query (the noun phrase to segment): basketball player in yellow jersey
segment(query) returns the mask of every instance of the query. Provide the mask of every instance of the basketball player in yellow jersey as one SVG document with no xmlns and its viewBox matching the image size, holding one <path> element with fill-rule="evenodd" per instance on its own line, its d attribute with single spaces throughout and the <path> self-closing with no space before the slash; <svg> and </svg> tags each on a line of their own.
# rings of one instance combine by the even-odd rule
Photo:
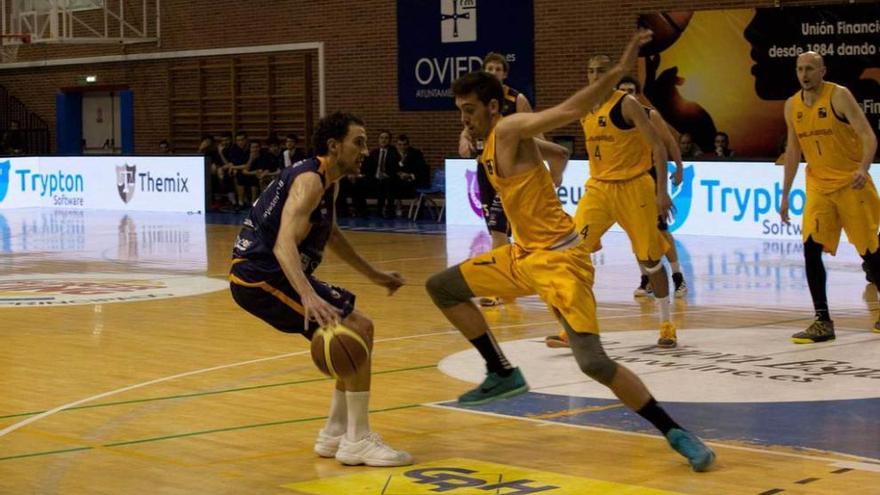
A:
<svg viewBox="0 0 880 495">
<path fill-rule="evenodd" d="M 590 168 L 590 177 L 585 186 L 585 195 L 579 201 L 575 216 L 576 225 L 590 253 L 601 249 L 601 237 L 614 223 L 618 223 L 628 235 L 635 255 L 644 273 L 648 276 L 659 307 L 660 333 L 657 345 L 666 349 L 677 346 L 676 329 L 670 318 L 669 282 L 666 270 L 660 259 L 670 246 L 657 227 L 657 215 L 666 218 L 671 207 L 671 200 L 667 188 L 667 151 L 639 100 L 618 89 L 604 100 L 589 109 L 581 119 L 585 135 Z M 610 58 L 601 54 L 588 60 L 588 83 L 594 84 L 610 66 Z M 566 334 L 547 336 L 546 343 L 549 347 L 567 347 Z M 656 172 L 656 182 L 649 173 L 653 165 Z"/>
<path fill-rule="evenodd" d="M 695 471 L 707 470 L 715 456 L 694 434 L 680 427 L 656 402 L 641 380 L 631 371 L 608 358 L 601 344 L 592 287 L 594 273 L 587 247 L 576 230 L 573 221 L 563 210 L 548 170 L 541 159 L 541 142 L 535 136 L 574 121 L 596 102 L 601 101 L 636 57 L 639 46 L 650 39 L 650 32 L 640 32 L 631 40 L 620 63 L 594 84 L 581 90 L 559 105 L 537 113 L 521 113 L 502 118 L 500 112 L 503 91 L 500 81 L 485 72 L 473 72 L 455 80 L 453 90 L 463 123 L 471 134 L 485 143 L 480 162 L 501 197 L 514 234 L 514 243 L 500 247 L 433 275 L 426 284 L 429 294 L 444 314 L 476 348 L 486 362 L 488 376 L 478 387 L 460 396 L 459 404 L 476 405 L 526 392 L 529 388 L 519 369 L 512 366 L 495 341 L 482 314 L 470 299 L 476 296 L 495 294 L 505 297 L 518 297 L 537 293 L 549 307 L 567 333 L 575 359 L 584 373 L 610 388 L 621 401 L 659 429 L 673 448 L 687 458 Z"/>
<path fill-rule="evenodd" d="M 682 182 L 684 167 L 678 142 L 672 135 L 669 125 L 662 117 L 658 111 L 651 107 L 645 106 L 651 122 L 665 146 L 668 156 L 676 165 L 675 173 L 670 177 L 676 186 Z M 669 263 L 672 273 L 672 278 L 674 289 L 674 297 L 679 298 L 684 297 L 687 293 L 687 286 L 681 268 L 673 237 L 669 230 L 667 218 L 659 216 L 657 225 L 661 234 L 667 241 L 669 248 L 665 255 Z M 617 88 L 639 99 L 641 92 L 640 85 L 637 80 L 630 76 L 626 76 L 618 83 Z M 639 286 L 634 293 L 635 297 L 647 296 L 653 293 L 647 274 L 643 271 Z M 656 171 L 652 168 L 649 172 L 654 178 Z"/>
<path fill-rule="evenodd" d="M 489 233 L 492 239 L 492 247 L 497 248 L 510 242 L 510 227 L 500 199 L 485 173 L 484 167 L 477 165 L 477 179 L 483 215 Z M 504 54 L 490 51 L 483 59 L 483 70 L 495 76 L 502 84 L 504 96 L 501 106 L 501 116 L 507 116 L 519 112 L 533 112 L 532 108 L 526 96 L 505 84 L 509 71 L 509 65 Z M 569 158 L 569 153 L 567 149 L 555 143 L 547 142 L 541 145 L 543 156 L 548 160 L 554 181 L 557 186 L 561 184 L 563 172 Z M 463 158 L 470 158 L 482 151 L 482 142 L 477 143 L 465 127 L 460 134 L 459 153 Z M 498 297 L 484 297 L 480 299 L 480 306 L 495 306 L 504 302 Z"/>
<path fill-rule="evenodd" d="M 826 70 L 822 57 L 814 52 L 807 52 L 798 57 L 796 66 L 797 76 L 802 89 L 786 101 L 784 112 L 788 130 L 788 136 L 784 162 L 785 171 L 780 213 L 783 222 L 789 223 L 789 195 L 802 152 L 806 160 L 806 203 L 804 208 L 802 228 L 806 275 L 817 319 L 807 329 L 792 336 L 793 342 L 801 344 L 835 340 L 834 326 L 829 313 L 826 292 L 826 274 L 822 258 L 822 251 L 835 255 L 838 246 L 841 229 L 845 230 L 849 240 L 858 250 L 874 280 L 880 280 L 880 243 L 877 238 L 880 225 L 880 199 L 868 171 L 877 148 L 877 140 L 862 110 L 849 90 L 842 86 L 824 81 Z M 874 325 L 874 331 L 880 333 L 880 319 Z"/>
</svg>

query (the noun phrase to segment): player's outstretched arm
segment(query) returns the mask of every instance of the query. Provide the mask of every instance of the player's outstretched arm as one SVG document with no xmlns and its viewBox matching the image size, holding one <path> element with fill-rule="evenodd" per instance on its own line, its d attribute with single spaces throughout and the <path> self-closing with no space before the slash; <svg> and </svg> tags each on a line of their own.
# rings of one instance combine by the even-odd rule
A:
<svg viewBox="0 0 880 495">
<path fill-rule="evenodd" d="M 279 231 L 273 251 L 285 275 L 299 295 L 304 309 L 304 317 L 306 322 L 313 318 L 321 327 L 338 323 L 339 313 L 335 308 L 318 296 L 304 273 L 298 246 L 307 236 L 311 227 L 309 219 L 312 211 L 317 207 L 323 194 L 323 187 L 319 175 L 312 173 L 305 173 L 296 177 L 282 211 L 282 217 Z"/>
<path fill-rule="evenodd" d="M 681 153 L 678 143 L 671 133 L 669 125 L 656 110 L 651 110 L 649 115 L 651 122 L 662 141 L 666 149 L 668 157 L 676 164 L 676 169 L 672 176 L 674 185 L 679 185 L 683 179 L 683 165 Z"/>
<path fill-rule="evenodd" d="M 552 130 L 572 122 L 586 114 L 590 109 L 605 98 L 613 89 L 616 84 L 630 66 L 635 62 L 639 48 L 651 40 L 651 32 L 646 30 L 640 30 L 631 39 L 617 65 L 613 67 L 600 79 L 595 83 L 582 89 L 560 104 L 542 111 L 533 113 L 517 113 L 502 120 L 497 127 L 497 134 L 505 135 L 509 138 L 527 139 Z"/>
<path fill-rule="evenodd" d="M 665 217 L 671 205 L 668 194 L 666 168 L 667 170 L 667 157 L 666 148 L 644 108 L 634 97 L 628 95 L 623 98 L 622 109 L 624 118 L 633 124 L 651 146 L 653 163 L 656 173 L 656 183 L 659 214 Z"/>
<path fill-rule="evenodd" d="M 557 188 L 561 185 L 565 169 L 569 161 L 570 155 L 568 148 L 558 144 L 539 138 L 534 138 L 543 158 L 547 160 L 554 184 Z"/>
<path fill-rule="evenodd" d="M 785 103 L 784 111 L 787 128 L 787 134 L 786 147 L 784 157 L 784 176 L 782 196 L 780 204 L 780 217 L 783 223 L 789 224 L 789 198 L 792 185 L 798 171 L 801 155 L 801 148 L 791 117 L 791 97 Z"/>
<path fill-rule="evenodd" d="M 832 95 L 832 103 L 834 110 L 841 113 L 851 125 L 853 129 L 859 137 L 862 144 L 862 154 L 860 166 L 860 170 L 853 174 L 852 188 L 861 189 L 867 181 L 869 169 L 877 149 L 877 139 L 864 113 L 849 90 L 839 85 Z"/>
<path fill-rule="evenodd" d="M 339 257 L 357 271 L 374 283 L 387 288 L 389 296 L 406 283 L 403 278 L 398 272 L 385 272 L 377 269 L 356 252 L 342 232 L 334 222 L 333 229 L 327 246 Z"/>
</svg>

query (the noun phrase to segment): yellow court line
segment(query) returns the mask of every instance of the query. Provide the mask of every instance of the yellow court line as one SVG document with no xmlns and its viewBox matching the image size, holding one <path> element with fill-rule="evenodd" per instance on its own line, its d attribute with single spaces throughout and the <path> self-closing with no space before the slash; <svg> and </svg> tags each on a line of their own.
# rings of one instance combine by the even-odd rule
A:
<svg viewBox="0 0 880 495">
<path fill-rule="evenodd" d="M 621 403 L 616 403 L 602 406 L 590 406 L 579 408 L 559 411 L 552 413 L 533 415 L 528 415 L 527 417 L 535 419 L 549 419 L 570 416 L 585 413 L 599 412 L 609 410 L 625 407 L 625 405 Z"/>
</svg>

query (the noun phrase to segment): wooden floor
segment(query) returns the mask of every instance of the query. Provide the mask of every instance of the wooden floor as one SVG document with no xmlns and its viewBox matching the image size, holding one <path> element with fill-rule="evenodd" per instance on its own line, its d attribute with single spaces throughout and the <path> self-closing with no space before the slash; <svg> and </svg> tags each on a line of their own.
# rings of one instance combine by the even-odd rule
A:
<svg viewBox="0 0 880 495">
<path fill-rule="evenodd" d="M 6 213 L 0 296 L 0 372 L 0 494 L 217 494 L 401 494 L 652 493 L 721 494 L 880 494 L 880 457 L 809 446 L 835 440 L 835 428 L 812 423 L 809 409 L 798 409 L 799 434 L 780 442 L 759 438 L 733 438 L 721 428 L 695 427 L 715 448 L 719 460 L 712 472 L 697 474 L 636 416 L 600 417 L 625 413 L 617 404 L 577 406 L 518 413 L 494 409 L 464 410 L 449 402 L 474 384 L 449 376 L 437 364 L 471 347 L 436 311 L 423 289 L 425 279 L 480 243 L 438 235 L 349 232 L 352 243 L 371 262 L 403 273 L 409 284 L 390 299 L 331 255 L 319 271 L 319 277 L 357 293 L 357 307 L 374 319 L 376 330 L 371 422 L 389 443 L 413 453 L 417 466 L 397 469 L 351 468 L 313 455 L 311 448 L 328 408 L 332 383 L 312 367 L 305 339 L 277 332 L 239 309 L 223 286 L 236 226 L 174 227 L 175 221 L 131 218 L 106 221 L 76 218 L 72 230 L 43 215 L 34 220 Z M 719 336 L 744 328 L 762 328 L 770 338 L 784 342 L 792 329 L 810 323 L 805 287 L 767 289 L 747 284 L 739 288 L 715 273 L 716 288 L 693 279 L 694 298 L 676 302 L 674 320 L 683 329 L 700 328 Z M 652 304 L 632 301 L 636 270 L 632 263 L 608 261 L 615 255 L 606 244 L 607 258 L 597 258 L 597 294 L 605 339 L 657 327 Z M 124 294 L 137 294 L 140 287 L 183 280 L 200 295 L 38 306 L 59 293 L 51 284 L 23 286 L 21 281 L 76 277 Z M 499 340 L 507 343 L 537 341 L 557 329 L 540 303 L 527 298 L 516 305 L 486 312 Z M 836 298 L 852 298 L 836 316 L 837 326 L 859 345 L 835 348 L 844 362 L 849 348 L 871 348 L 880 357 L 880 335 L 870 333 L 876 302 L 855 299 L 856 288 L 843 285 Z M 876 406 L 873 417 L 854 417 L 841 401 L 841 422 L 864 421 L 865 434 L 880 445 Z M 853 256 L 828 269 L 863 287 Z M 90 286 L 81 282 L 67 292 L 81 298 Z M 587 381 L 576 374 L 542 380 Z M 758 301 L 772 294 L 783 303 L 763 305 Z M 795 296 L 806 303 L 794 308 L 784 303 Z M 796 266 L 798 255 L 790 255 L 780 263 Z M 682 241 L 696 247 L 700 239 Z M 620 259 L 630 257 L 620 246 Z M 662 386 L 663 375 L 651 379 Z"/>
</svg>

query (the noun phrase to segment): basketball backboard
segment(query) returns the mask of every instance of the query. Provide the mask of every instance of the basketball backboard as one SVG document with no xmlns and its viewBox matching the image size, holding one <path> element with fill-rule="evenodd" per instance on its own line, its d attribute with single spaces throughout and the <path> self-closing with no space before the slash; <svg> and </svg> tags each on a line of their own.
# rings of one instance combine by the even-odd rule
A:
<svg viewBox="0 0 880 495">
<path fill-rule="evenodd" d="M 28 34 L 32 43 L 85 43 L 89 44 L 112 43 L 130 44 L 134 43 L 155 42 L 159 41 L 159 28 L 160 0 L 132 0 L 108 3 L 103 0 L 0 0 L 2 7 L 0 14 L 3 35 L 18 34 Z"/>
</svg>

